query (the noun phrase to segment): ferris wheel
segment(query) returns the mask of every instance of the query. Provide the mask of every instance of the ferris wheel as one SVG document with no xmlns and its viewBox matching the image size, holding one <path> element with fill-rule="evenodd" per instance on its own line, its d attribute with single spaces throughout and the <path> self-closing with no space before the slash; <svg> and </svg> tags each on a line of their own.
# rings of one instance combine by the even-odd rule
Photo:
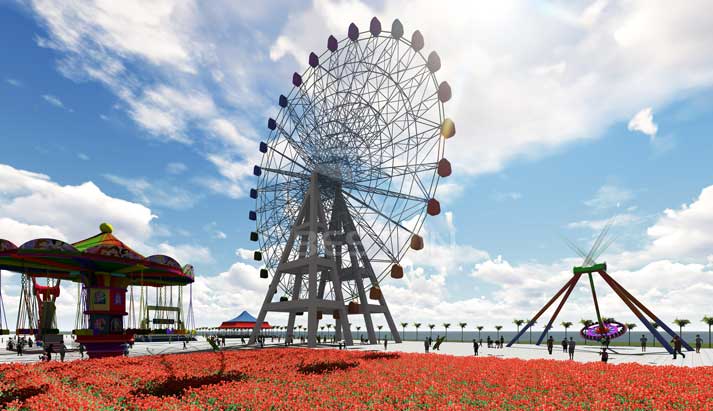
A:
<svg viewBox="0 0 713 411">
<path fill-rule="evenodd" d="M 263 156 L 261 164 L 254 167 L 253 174 L 258 177 L 257 187 L 249 192 L 257 207 L 248 214 L 257 226 L 250 239 L 260 243 L 254 258 L 265 263 L 260 276 L 274 279 L 262 309 L 269 312 L 273 297 L 283 302 L 315 299 L 307 267 L 299 274 L 289 262 L 304 259 L 310 245 L 314 244 L 314 254 L 337 261 L 335 267 L 322 270 L 317 298 L 349 302 L 350 314 L 365 314 L 369 307 L 365 292 L 386 306 L 379 284 L 387 277 L 402 278 L 403 270 L 399 263 L 409 247 L 417 250 L 423 248 L 423 239 L 418 235 L 426 215 L 438 215 L 441 207 L 435 196 L 439 178 L 451 175 L 451 165 L 444 157 L 445 140 L 455 135 L 455 122 L 445 117 L 444 104 L 451 99 L 450 85 L 435 78 L 442 62 L 435 51 L 426 54 L 424 36 L 417 30 L 407 37 L 400 21 L 395 19 L 389 31 L 383 30 L 377 17 L 371 20 L 369 31 L 360 32 L 353 22 L 343 40 L 329 36 L 326 51 L 320 54 L 310 53 L 306 71 L 293 74 L 291 92 L 278 98 L 279 113 L 268 121 L 269 137 L 259 145 Z M 305 214 L 310 214 L 307 198 L 311 194 L 317 201 L 319 209 L 312 210 L 316 219 L 311 227 L 314 239 L 304 232 L 309 222 Z M 300 308 L 293 303 L 292 316 L 301 314 Z M 337 271 L 338 282 L 333 281 L 329 271 Z M 394 323 L 385 308 L 388 322 Z M 399 335 L 394 326 L 391 334 Z"/>
</svg>

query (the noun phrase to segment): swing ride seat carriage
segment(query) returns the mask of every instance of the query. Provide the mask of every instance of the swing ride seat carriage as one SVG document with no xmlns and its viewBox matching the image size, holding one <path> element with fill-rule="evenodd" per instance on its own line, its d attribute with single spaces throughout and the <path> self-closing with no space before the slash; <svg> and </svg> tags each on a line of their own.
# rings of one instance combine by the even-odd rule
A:
<svg viewBox="0 0 713 411">
<path fill-rule="evenodd" d="M 80 315 L 88 322 L 88 327 L 74 330 L 77 342 L 84 345 L 90 358 L 123 355 L 124 345 L 133 342 L 134 334 L 140 330 L 124 328 L 123 319 L 126 314 L 126 297 L 127 287 L 137 285 L 152 287 L 162 287 L 174 285 L 187 285 L 194 281 L 193 267 L 189 265 L 182 267 L 173 258 L 163 255 L 142 256 L 127 246 L 113 235 L 111 225 L 104 223 L 100 227 L 101 233 L 73 244 L 54 239 L 37 239 L 29 241 L 18 247 L 6 240 L 0 240 L 0 270 L 14 271 L 23 275 L 23 294 L 36 284 L 37 278 L 46 278 L 53 282 L 49 288 L 42 286 L 33 289 L 33 293 L 43 296 L 43 304 L 52 303 L 51 316 L 48 308 L 46 315 L 37 316 L 33 309 L 27 309 L 28 301 L 21 301 L 20 311 L 27 317 L 27 328 L 21 326 L 20 321 L 25 319 L 22 315 L 18 316 L 18 330 L 29 330 L 41 339 L 43 330 L 48 329 L 50 324 L 54 324 L 54 300 L 59 294 L 59 281 L 64 280 L 80 283 L 82 287 L 80 300 L 83 309 Z M 52 297 L 50 301 L 44 297 Z"/>
<path fill-rule="evenodd" d="M 258 180 L 257 187 L 250 190 L 250 197 L 256 200 L 256 208 L 247 215 L 257 225 L 249 239 L 260 243 L 253 259 L 264 262 L 260 277 L 272 278 L 250 340 L 253 344 L 268 311 L 289 313 L 286 336 L 292 337 L 296 315 L 308 314 L 308 346 L 315 347 L 319 319 L 328 314 L 336 321 L 336 339 L 353 344 L 347 315 L 363 315 L 369 341 L 377 343 L 371 313 L 383 314 L 395 341 L 400 343 L 400 334 L 394 323 L 381 290 L 381 284 L 388 277 L 403 278 L 403 268 L 399 263 L 409 247 L 416 250 L 423 249 L 423 238 L 418 235 L 426 214 L 434 216 L 440 214 L 440 203 L 434 198 L 439 178 L 451 175 L 451 164 L 443 157 L 445 140 L 455 135 L 455 123 L 445 116 L 444 105 L 452 96 L 448 82 L 437 82 L 436 73 L 442 66 L 436 51 L 425 55 L 424 38 L 418 30 L 406 37 L 400 20 L 394 20 L 390 31 L 382 30 L 380 21 L 374 16 L 367 31 L 360 32 L 353 22 L 342 40 L 329 35 L 326 52 L 309 54 L 307 70 L 292 75 L 292 91 L 278 98 L 279 113 L 266 121 L 270 136 L 258 146 L 263 160 L 252 169 Z"/>
</svg>

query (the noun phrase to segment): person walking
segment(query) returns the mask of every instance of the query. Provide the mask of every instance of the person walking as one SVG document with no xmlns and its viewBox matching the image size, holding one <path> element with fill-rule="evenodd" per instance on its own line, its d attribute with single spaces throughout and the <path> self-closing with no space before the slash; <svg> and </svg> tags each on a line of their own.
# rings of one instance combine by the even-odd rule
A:
<svg viewBox="0 0 713 411">
<path fill-rule="evenodd" d="M 83 360 L 84 356 L 84 350 L 85 352 L 83 344 L 79 344 L 79 350 L 80 356 Z"/>
<path fill-rule="evenodd" d="M 647 337 L 643 334 L 642 333 L 640 340 L 641 344 L 641 348 L 642 352 L 646 352 L 647 341 Z"/>
<path fill-rule="evenodd" d="M 553 349 L 554 340 L 552 336 L 549 336 L 549 337 L 547 341 L 547 348 L 549 355 L 552 355 Z"/>
<path fill-rule="evenodd" d="M 565 338 L 563 339 L 561 345 L 562 343 L 563 352 L 566 353 L 567 353 L 567 344 L 568 346 L 566 338 Z"/>
<path fill-rule="evenodd" d="M 386 336 L 384 339 L 384 349 L 386 352 L 388 344 L 388 339 Z"/>
<path fill-rule="evenodd" d="M 602 363 L 607 363 L 608 361 L 608 353 L 605 347 L 600 353 Z"/>
<path fill-rule="evenodd" d="M 478 356 L 479 344 L 476 340 L 477 339 L 473 339 L 473 342 L 474 356 Z"/>
<path fill-rule="evenodd" d="M 570 337 L 570 339 L 567 344 L 568 347 L 569 357 L 570 360 L 573 360 L 575 350 L 576 346 L 576 342 L 573 339 L 573 337 Z"/>
<path fill-rule="evenodd" d="M 429 345 L 429 340 L 427 337 L 424 341 L 424 343 L 425 353 L 429 353 L 430 343 Z"/>
<path fill-rule="evenodd" d="M 699 334 L 697 334 L 696 337 L 695 341 L 695 345 L 696 353 L 700 354 L 700 350 L 702 346 L 703 341 Z"/>
<path fill-rule="evenodd" d="M 18 341 L 17 346 L 17 354 L 18 356 L 22 356 L 23 354 L 23 346 L 22 341 Z"/>
<path fill-rule="evenodd" d="M 674 361 L 677 357 L 677 353 L 681 355 L 684 359 L 685 358 L 685 354 L 681 351 L 682 343 L 681 339 L 677 334 L 672 341 L 674 348 L 673 357 Z"/>
<path fill-rule="evenodd" d="M 64 344 L 62 343 L 60 346 L 59 355 L 60 353 L 60 358 L 61 362 L 64 362 L 64 360 L 66 352 L 66 348 Z"/>
<path fill-rule="evenodd" d="M 504 336 L 501 336 L 500 339 L 500 347 L 498 348 L 502 348 L 500 349 L 504 348 Z"/>
</svg>

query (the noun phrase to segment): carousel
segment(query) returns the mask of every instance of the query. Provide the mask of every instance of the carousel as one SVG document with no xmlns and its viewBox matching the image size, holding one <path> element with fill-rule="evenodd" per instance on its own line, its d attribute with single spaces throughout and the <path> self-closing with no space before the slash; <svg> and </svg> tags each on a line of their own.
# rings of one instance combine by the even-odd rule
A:
<svg viewBox="0 0 713 411">
<path fill-rule="evenodd" d="M 157 287 L 181 286 L 193 283 L 194 279 L 193 267 L 189 265 L 182 266 L 174 259 L 165 255 L 142 256 L 113 235 L 113 229 L 110 224 L 102 223 L 99 234 L 81 241 L 71 244 L 55 239 L 36 239 L 27 242 L 18 247 L 9 241 L 0 239 L 0 269 L 22 273 L 23 294 L 34 297 L 34 308 L 28 309 L 21 304 L 16 333 L 33 335 L 40 341 L 51 340 L 51 336 L 58 334 L 55 316 L 55 300 L 59 297 L 61 281 L 70 281 L 80 284 L 80 298 L 82 327 L 74 330 L 77 342 L 84 345 L 90 358 L 122 355 L 126 344 L 133 343 L 135 334 L 145 330 L 124 327 L 124 318 L 127 314 L 127 289 L 132 286 Z M 39 284 L 44 278 L 47 285 Z"/>
</svg>

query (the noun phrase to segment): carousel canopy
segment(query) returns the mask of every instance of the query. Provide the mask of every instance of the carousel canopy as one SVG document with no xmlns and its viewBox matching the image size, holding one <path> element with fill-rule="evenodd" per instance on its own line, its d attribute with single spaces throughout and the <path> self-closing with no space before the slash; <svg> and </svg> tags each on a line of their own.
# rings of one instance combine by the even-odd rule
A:
<svg viewBox="0 0 713 411">
<path fill-rule="evenodd" d="M 256 321 L 255 317 L 254 317 L 246 311 L 243 311 L 240 315 L 228 321 L 223 322 L 218 328 L 221 329 L 250 329 L 254 328 Z M 272 328 L 268 322 L 263 322 L 261 329 L 267 329 Z"/>
<path fill-rule="evenodd" d="M 174 259 L 165 255 L 154 255 L 145 257 L 133 250 L 113 235 L 113 230 L 110 224 L 104 223 L 100 227 L 100 233 L 84 240 L 71 244 L 59 240 L 46 238 L 31 240 L 18 247 L 9 241 L 0 239 L 0 269 L 24 273 L 34 277 L 47 277 L 80 281 L 90 273 L 106 273 L 119 277 L 125 277 L 131 284 L 152 286 L 175 285 L 184 285 L 194 282 L 193 266 L 189 265 L 182 266 Z"/>
</svg>

